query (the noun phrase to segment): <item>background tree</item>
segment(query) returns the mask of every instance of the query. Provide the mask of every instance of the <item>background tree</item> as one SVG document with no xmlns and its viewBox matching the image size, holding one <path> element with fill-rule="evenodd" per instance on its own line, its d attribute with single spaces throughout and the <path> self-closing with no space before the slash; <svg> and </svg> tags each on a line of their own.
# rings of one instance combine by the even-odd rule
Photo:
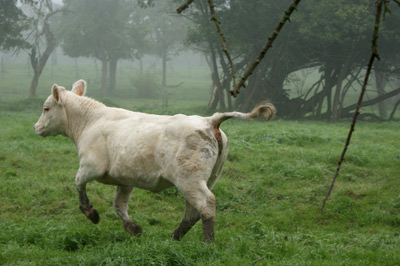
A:
<svg viewBox="0 0 400 266">
<path fill-rule="evenodd" d="M 348 115 L 349 109 L 343 109 L 348 92 L 359 87 L 359 81 L 364 72 L 365 60 L 369 51 L 369 30 L 373 22 L 374 2 L 370 0 L 344 1 L 311 0 L 304 3 L 293 15 L 290 23 L 285 26 L 274 43 L 274 47 L 249 78 L 246 87 L 239 96 L 236 102 L 237 108 L 245 111 L 264 98 L 274 102 L 281 117 L 296 118 L 307 116 L 317 118 L 326 118 L 335 121 L 342 116 Z M 233 59 L 239 78 L 253 61 L 266 41 L 268 34 L 272 32 L 280 17 L 291 1 L 214 1 L 218 17 Z M 205 0 L 192 2 L 189 12 L 191 18 L 196 22 L 195 26 L 190 32 L 189 40 L 192 45 L 201 46 L 213 55 L 212 47 L 220 47 L 220 40 L 216 36 L 215 29 L 211 29 L 207 9 L 207 4 Z M 398 15 L 394 14 L 385 20 L 386 37 L 380 38 L 380 48 L 391 53 L 384 62 L 386 73 L 394 73 L 388 69 L 397 69 L 395 61 L 390 58 L 397 58 L 399 51 L 389 47 L 395 46 L 400 47 L 399 38 L 390 38 L 395 32 L 393 28 L 400 23 Z M 218 86 L 230 86 L 230 70 L 226 65 L 225 58 L 216 52 L 215 64 L 218 69 Z M 318 77 L 314 84 L 297 89 L 296 94 L 293 88 L 293 80 L 297 78 L 299 71 L 307 71 Z M 211 97 L 211 109 L 215 108 L 217 100 L 222 107 L 225 101 L 217 95 L 223 95 L 220 88 Z"/>
<path fill-rule="evenodd" d="M 0 50 L 8 50 L 14 48 L 28 48 L 29 44 L 24 38 L 22 32 L 25 30 L 27 30 L 29 25 L 27 16 L 23 13 L 21 9 L 17 7 L 17 0 L 2 0 L 0 3 Z"/>
<path fill-rule="evenodd" d="M 153 54 L 161 58 L 162 64 L 162 86 L 167 86 L 166 76 L 167 78 L 167 62 L 170 58 L 171 55 L 178 55 L 182 49 L 186 34 L 187 23 L 180 17 L 171 15 L 172 14 L 172 6 L 170 1 L 158 1 L 153 8 L 149 8 L 145 11 L 149 18 L 147 23 L 150 23 L 149 33 L 151 44 L 149 53 Z M 169 14 L 168 11 L 171 11 Z"/>
<path fill-rule="evenodd" d="M 116 73 L 118 60 L 123 59 L 131 59 L 138 55 L 138 50 L 146 46 L 143 44 L 145 35 L 141 24 L 144 23 L 143 18 L 135 13 L 139 7 L 130 1 L 124 0 L 89 0 L 85 1 L 73 0 L 64 0 L 65 6 L 73 12 L 64 16 L 64 36 L 62 44 L 63 49 L 66 54 L 72 57 L 92 57 L 100 60 L 102 64 L 102 77 L 101 88 L 103 96 L 112 94 L 116 84 Z"/>
<path fill-rule="evenodd" d="M 34 73 L 29 89 L 29 94 L 31 97 L 35 96 L 38 83 L 40 77 L 49 57 L 58 45 L 57 35 L 54 32 L 55 19 L 52 24 L 49 20 L 54 19 L 54 16 L 60 14 L 58 13 L 64 10 L 60 9 L 54 10 L 52 2 L 49 0 L 42 0 L 38 1 L 29 2 L 26 10 L 31 14 L 31 30 L 27 37 L 27 38 L 30 43 L 30 51 L 29 56 L 31 65 Z"/>
</svg>

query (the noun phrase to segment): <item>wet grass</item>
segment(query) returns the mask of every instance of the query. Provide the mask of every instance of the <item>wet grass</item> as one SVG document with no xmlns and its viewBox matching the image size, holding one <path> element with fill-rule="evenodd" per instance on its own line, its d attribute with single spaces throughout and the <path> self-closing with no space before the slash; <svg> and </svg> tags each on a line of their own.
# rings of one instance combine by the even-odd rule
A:
<svg viewBox="0 0 400 266">
<path fill-rule="evenodd" d="M 400 126 L 396 123 L 359 123 L 335 188 L 324 212 L 319 210 L 332 176 L 348 130 L 348 123 L 329 124 L 321 122 L 300 122 L 275 120 L 269 123 L 228 121 L 221 126 L 230 139 L 230 153 L 221 178 L 214 189 L 217 201 L 216 242 L 213 246 L 201 243 L 201 224 L 197 224 L 180 242 L 172 241 L 169 235 L 179 223 L 183 214 L 184 202 L 181 194 L 172 189 L 156 194 L 136 189 L 129 204 L 131 217 L 143 227 L 145 233 L 140 237 L 132 237 L 122 229 L 121 222 L 112 209 L 114 187 L 93 183 L 88 186 L 88 195 L 102 218 L 98 225 L 91 224 L 78 210 L 78 200 L 74 187 L 74 176 L 79 164 L 74 144 L 64 137 L 44 138 L 34 135 L 32 127 L 39 115 L 38 111 L 24 111 L 1 111 L 0 119 L 0 265 L 251 265 L 255 262 L 259 265 L 395 265 L 400 263 L 400 196 L 398 190 L 400 183 L 400 145 L 398 141 Z"/>
<path fill-rule="evenodd" d="M 183 218 L 184 198 L 174 188 L 155 194 L 139 189 L 134 190 L 129 204 L 131 217 L 143 227 L 143 236 L 132 237 L 122 229 L 121 221 L 112 208 L 114 187 L 95 183 L 88 184 L 88 193 L 93 205 L 100 213 L 100 223 L 94 226 L 79 210 L 74 178 L 79 162 L 75 146 L 71 141 L 63 137 L 42 138 L 34 134 L 33 125 L 39 117 L 43 99 L 47 97 L 53 83 L 69 86 L 76 80 L 74 67 L 55 69 L 52 77 L 46 69 L 39 85 L 37 98 L 26 99 L 30 75 L 23 75 L 18 66 L 10 65 L 0 87 L 0 265 L 264 265 L 400 265 L 400 259 L 400 159 L 399 124 L 395 122 L 377 123 L 358 123 L 338 180 L 324 212 L 319 210 L 332 178 L 349 129 L 349 122 L 330 124 L 322 122 L 272 120 L 270 123 L 227 120 L 222 126 L 229 138 L 230 151 L 222 176 L 213 191 L 217 199 L 216 244 L 208 245 L 201 242 L 201 223 L 197 224 L 179 243 L 170 239 L 170 234 Z M 177 113 L 204 114 L 208 96 L 209 75 L 202 70 L 190 77 L 176 73 L 169 84 L 185 83 L 180 87 L 170 89 L 169 108 L 163 108 L 161 99 L 133 99 L 128 69 L 119 72 L 117 96 L 101 99 L 99 85 L 95 80 L 94 68 L 86 67 L 82 69 L 82 78 L 90 79 L 88 94 L 110 105 L 154 113 L 171 114 Z"/>
</svg>

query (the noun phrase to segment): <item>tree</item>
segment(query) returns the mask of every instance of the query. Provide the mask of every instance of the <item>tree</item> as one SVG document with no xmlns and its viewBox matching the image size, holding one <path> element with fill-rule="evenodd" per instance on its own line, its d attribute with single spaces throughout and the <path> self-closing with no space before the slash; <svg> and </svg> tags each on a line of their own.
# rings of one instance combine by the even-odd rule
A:
<svg viewBox="0 0 400 266">
<path fill-rule="evenodd" d="M 17 0 L 2 0 L 0 3 L 0 50 L 8 50 L 14 48 L 28 48 L 29 44 L 24 38 L 22 34 L 23 31 L 28 29 L 28 19 L 26 15 L 17 6 Z"/>
<path fill-rule="evenodd" d="M 103 96 L 107 95 L 112 93 L 116 85 L 116 77 L 117 63 L 119 59 L 132 59 L 138 54 L 138 50 L 143 47 L 144 34 L 141 28 L 142 18 L 134 12 L 140 7 L 127 0 L 89 0 L 85 1 L 73 0 L 64 0 L 66 7 L 73 12 L 64 16 L 64 27 L 63 31 L 64 35 L 62 46 L 65 53 L 72 57 L 91 57 L 99 59 L 102 63 L 102 92 Z M 108 82 L 108 69 L 109 71 L 109 85 Z"/>
<path fill-rule="evenodd" d="M 48 59 L 58 44 L 56 36 L 50 25 L 50 19 L 63 10 L 61 9 L 54 10 L 52 2 L 48 0 L 41 0 L 36 2 L 29 2 L 29 7 L 33 13 L 31 17 L 32 23 L 31 30 L 28 36 L 28 40 L 30 40 L 30 54 L 29 52 L 30 62 L 34 73 L 29 90 L 29 94 L 31 97 L 35 96 L 38 83 L 41 74 L 46 64 Z"/>
<path fill-rule="evenodd" d="M 162 2 L 158 1 L 153 8 L 149 8 L 146 13 L 149 17 L 148 21 L 149 25 L 149 38 L 152 40 L 149 53 L 151 53 L 161 58 L 162 62 L 162 86 L 167 86 L 166 76 L 167 72 L 167 62 L 171 55 L 177 55 L 182 48 L 186 33 L 186 24 L 181 17 L 173 16 L 167 13 L 168 8 L 172 6 L 170 1 Z"/>
<path fill-rule="evenodd" d="M 245 112 L 261 100 L 266 99 L 273 101 L 282 117 L 295 118 L 310 116 L 317 118 L 326 118 L 335 121 L 340 118 L 347 93 L 357 83 L 364 72 L 365 62 L 369 49 L 370 30 L 373 24 L 374 1 L 368 0 L 345 1 L 311 0 L 303 3 L 291 18 L 291 22 L 281 31 L 270 52 L 249 78 L 246 87 L 239 95 L 235 105 Z M 254 60 L 283 13 L 291 1 L 250 1 L 237 0 L 233 1 L 214 1 L 216 11 L 232 57 L 239 78 Z M 192 3 L 189 11 L 191 18 L 197 23 L 191 31 L 190 40 L 192 45 L 201 46 L 212 55 L 212 47 L 220 47 L 219 39 L 208 37 L 212 34 L 216 36 L 215 30 L 210 30 L 209 16 L 203 11 L 207 1 L 198 0 Z M 387 17 L 380 44 L 382 50 L 391 52 L 385 61 L 385 73 L 393 73 L 393 69 L 397 69 L 399 51 L 400 42 L 398 37 L 394 37 L 396 25 L 400 23 L 397 13 Z M 287 85 L 299 70 L 311 69 L 320 75 L 316 83 L 307 88 L 302 88 L 296 96 Z M 216 61 L 221 84 L 230 84 L 230 69 L 225 66 L 224 57 L 218 53 Z M 213 93 L 212 100 L 219 100 Z M 203 45 L 210 41 L 214 45 Z M 224 101 L 220 99 L 220 106 Z"/>
</svg>

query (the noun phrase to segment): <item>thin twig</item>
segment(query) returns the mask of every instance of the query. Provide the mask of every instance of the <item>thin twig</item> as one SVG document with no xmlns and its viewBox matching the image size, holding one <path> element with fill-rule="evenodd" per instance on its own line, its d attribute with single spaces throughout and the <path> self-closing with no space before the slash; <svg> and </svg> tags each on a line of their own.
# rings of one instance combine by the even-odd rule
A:
<svg viewBox="0 0 400 266">
<path fill-rule="evenodd" d="M 248 77 L 252 74 L 254 70 L 264 57 L 268 50 L 271 48 L 274 41 L 283 27 L 287 20 L 291 21 L 290 20 L 290 16 L 292 13 L 296 8 L 300 1 L 301 0 L 294 0 L 287 10 L 284 14 L 279 23 L 275 29 L 272 35 L 269 37 L 267 42 L 253 63 L 242 77 L 240 81 L 236 87 L 233 88 L 235 89 L 229 92 L 235 97 L 239 94 L 240 90 L 241 87 L 245 87 L 245 85 L 244 84 Z"/>
<path fill-rule="evenodd" d="M 217 17 L 216 14 L 212 0 L 208 0 L 211 16 L 211 20 L 214 21 L 215 24 L 221 40 L 221 43 L 222 49 L 228 60 L 230 67 L 231 67 L 232 75 L 233 88 L 236 88 L 236 73 L 234 65 L 231 57 L 228 51 L 226 44 L 225 38 L 220 27 L 220 22 Z"/>
<path fill-rule="evenodd" d="M 254 261 L 253 260 L 252 266 L 255 266 L 259 261 L 263 260 L 269 256 L 271 255 L 266 255 L 264 256 L 263 256 Z"/>
<path fill-rule="evenodd" d="M 344 159 L 345 154 L 350 143 L 351 138 L 357 119 L 361 105 L 368 81 L 374 60 L 376 57 L 379 61 L 379 56 L 377 52 L 377 42 L 379 30 L 379 26 L 381 19 L 382 10 L 382 6 L 385 0 L 380 0 L 376 2 L 376 12 L 374 28 L 372 40 L 372 50 L 370 58 L 368 63 L 367 70 L 359 98 L 350 129 L 346 141 L 345 145 L 338 163 L 337 169 L 331 184 L 322 204 L 321 210 L 323 210 L 325 206 L 326 202 L 329 197 L 335 183 L 337 177 L 341 168 L 341 165 Z"/>
<path fill-rule="evenodd" d="M 186 2 L 176 9 L 176 12 L 179 14 L 184 11 L 184 10 L 188 8 L 188 6 L 195 0 L 187 0 Z"/>
</svg>

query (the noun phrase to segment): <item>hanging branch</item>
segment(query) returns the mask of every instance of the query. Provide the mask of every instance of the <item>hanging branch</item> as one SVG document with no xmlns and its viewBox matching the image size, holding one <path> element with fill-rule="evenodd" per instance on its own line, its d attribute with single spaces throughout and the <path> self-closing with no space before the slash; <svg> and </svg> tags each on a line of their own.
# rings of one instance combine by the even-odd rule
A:
<svg viewBox="0 0 400 266">
<path fill-rule="evenodd" d="M 343 162 L 345 154 L 350 143 L 351 138 L 357 119 L 363 98 L 366 88 L 374 60 L 376 58 L 380 60 L 377 50 L 377 42 L 379 30 L 379 26 L 381 19 L 382 7 L 387 4 L 388 0 L 380 0 L 376 2 L 376 12 L 374 28 L 372 40 L 372 50 L 370 58 L 368 63 L 367 70 L 357 105 L 356 111 L 355 111 L 351 126 L 346 141 L 345 145 L 338 163 L 337 169 L 331 184 L 322 204 L 321 210 L 323 210 L 333 188 L 335 182 L 340 170 L 342 162 Z"/>
<path fill-rule="evenodd" d="M 179 14 L 184 11 L 184 10 L 188 8 L 188 6 L 195 0 L 187 0 L 186 2 L 176 9 L 176 12 Z"/>
<path fill-rule="evenodd" d="M 230 94 L 235 97 L 239 94 L 241 87 L 245 87 L 244 83 L 245 83 L 247 79 L 253 72 L 257 66 L 261 61 L 263 59 L 269 48 L 271 48 L 274 41 L 283 27 L 286 21 L 290 21 L 290 16 L 297 6 L 301 0 L 294 0 L 282 17 L 278 25 L 275 29 L 272 35 L 268 38 L 268 42 L 263 48 L 258 56 L 252 64 L 247 71 L 242 77 L 239 83 L 240 84 L 236 84 L 236 73 L 234 65 L 230 55 L 227 49 L 225 39 L 223 34 L 220 28 L 220 23 L 217 18 L 212 0 L 208 0 L 210 8 L 211 16 L 211 20 L 214 21 L 221 39 L 221 43 L 223 51 L 228 59 L 232 72 L 232 76 L 233 90 L 230 91 Z M 177 13 L 179 14 L 189 6 L 194 0 L 188 0 L 183 4 L 176 9 Z"/>
<path fill-rule="evenodd" d="M 236 88 L 236 73 L 234 65 L 230 55 L 227 49 L 225 38 L 221 30 L 220 26 L 220 22 L 217 17 L 216 14 L 212 0 L 208 0 L 209 8 L 210 6 L 211 19 L 215 24 L 221 40 L 221 43 L 222 49 L 228 60 L 229 64 L 231 68 L 232 76 L 233 88 Z"/>
<path fill-rule="evenodd" d="M 285 12 L 278 25 L 275 29 L 273 33 L 268 39 L 268 41 L 259 54 L 253 63 L 242 77 L 238 85 L 233 88 L 235 89 L 229 92 L 235 97 L 239 94 L 240 90 L 241 87 L 245 87 L 245 85 L 244 84 L 248 77 L 252 74 L 254 70 L 264 57 L 268 50 L 271 48 L 274 41 L 283 27 L 286 22 L 286 21 L 290 21 L 290 16 L 292 13 L 296 8 L 300 1 L 301 0 L 294 0 L 287 10 Z"/>
</svg>

